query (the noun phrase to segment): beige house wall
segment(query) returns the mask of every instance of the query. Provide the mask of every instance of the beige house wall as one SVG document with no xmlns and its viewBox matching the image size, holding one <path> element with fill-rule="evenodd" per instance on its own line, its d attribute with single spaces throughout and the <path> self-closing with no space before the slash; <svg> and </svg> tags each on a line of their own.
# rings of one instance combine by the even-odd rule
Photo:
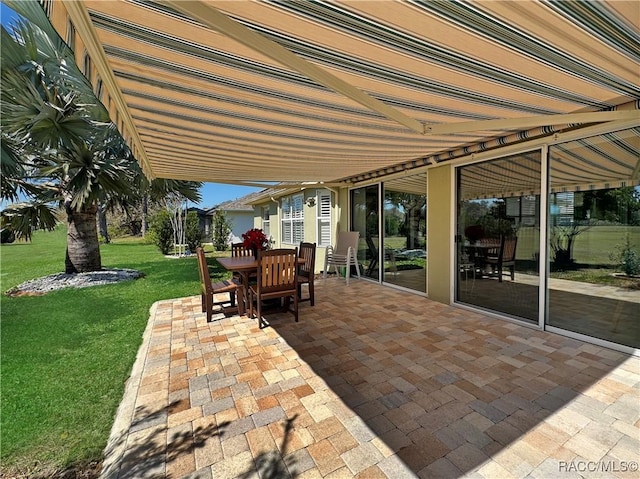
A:
<svg viewBox="0 0 640 479">
<path fill-rule="evenodd" d="M 427 183 L 428 198 L 427 205 L 427 266 L 426 270 L 428 295 L 430 299 L 447 304 L 451 303 L 451 269 L 450 265 L 453 240 L 451 236 L 452 206 L 453 168 L 449 165 L 428 170 Z M 334 244 L 337 231 L 349 231 L 349 188 L 332 189 L 332 222 L 332 239 Z M 280 238 L 281 226 L 280 222 L 281 216 L 280 203 L 278 198 L 277 203 L 271 200 L 256 205 L 254 223 L 256 228 L 263 228 L 262 212 L 264 207 L 270 207 L 270 227 L 271 235 L 274 240 L 272 247 L 277 248 L 297 246 L 282 242 Z M 317 195 L 317 189 L 304 190 L 304 212 L 305 216 L 304 241 L 317 243 L 317 205 L 308 206 L 306 200 Z M 324 268 L 326 247 L 318 247 L 316 251 L 316 273 L 320 273 Z"/>
<path fill-rule="evenodd" d="M 264 229 L 264 222 L 262 216 L 263 208 L 270 207 L 270 234 L 273 239 L 272 248 L 289 248 L 293 246 L 300 246 L 287 243 L 283 243 L 281 239 L 281 217 L 280 198 L 275 198 L 276 201 L 270 200 L 255 205 L 254 227 Z M 332 190 L 332 239 L 335 240 L 336 231 L 339 229 L 348 230 L 348 210 L 347 206 L 348 194 L 348 189 Z M 303 191 L 304 199 L 304 241 L 318 244 L 317 203 L 311 207 L 307 203 L 308 198 L 317 198 L 318 189 L 311 188 Z M 323 271 L 326 248 L 318 246 L 316 250 L 316 273 Z"/>
<path fill-rule="evenodd" d="M 427 177 L 427 189 L 428 193 L 427 206 L 427 279 L 428 297 L 433 300 L 447 304 L 451 303 L 451 270 L 450 263 L 453 240 L 451 236 L 452 206 L 452 183 L 453 168 L 448 165 L 429 170 Z"/>
<path fill-rule="evenodd" d="M 342 188 L 337 191 L 339 192 L 336 207 L 335 205 L 334 211 L 335 215 L 334 215 L 336 227 L 335 232 L 340 231 L 347 231 L 350 229 L 349 216 L 349 190 L 346 188 Z"/>
<path fill-rule="evenodd" d="M 272 248 L 281 248 L 280 233 L 280 213 L 279 202 L 275 202 L 271 200 L 254 205 L 254 228 L 264 229 L 263 212 L 265 208 L 269 208 L 270 214 L 269 216 L 270 228 L 269 232 L 272 239 Z"/>
</svg>

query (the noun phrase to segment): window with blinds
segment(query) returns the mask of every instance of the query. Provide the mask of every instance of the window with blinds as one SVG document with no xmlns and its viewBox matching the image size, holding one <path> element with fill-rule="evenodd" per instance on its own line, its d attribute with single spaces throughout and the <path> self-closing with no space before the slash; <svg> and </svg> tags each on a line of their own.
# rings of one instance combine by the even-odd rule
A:
<svg viewBox="0 0 640 479">
<path fill-rule="evenodd" d="M 285 197 L 281 200 L 282 216 L 282 243 L 297 244 L 304 240 L 304 198 L 303 194 L 299 194 Z"/>
<path fill-rule="evenodd" d="M 331 216 L 332 212 L 331 197 L 331 192 L 327 190 L 317 190 L 316 198 L 317 232 L 317 237 L 316 241 L 318 246 L 325 247 L 332 244 L 331 225 Z"/>
</svg>

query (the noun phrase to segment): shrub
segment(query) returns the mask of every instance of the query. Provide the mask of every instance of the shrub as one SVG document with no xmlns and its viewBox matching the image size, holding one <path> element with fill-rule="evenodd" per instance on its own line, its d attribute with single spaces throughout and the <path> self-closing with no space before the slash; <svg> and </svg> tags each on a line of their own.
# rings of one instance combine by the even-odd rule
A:
<svg viewBox="0 0 640 479">
<path fill-rule="evenodd" d="M 171 222 L 171 218 L 169 212 L 165 210 L 161 210 L 153 217 L 150 223 L 150 235 L 154 243 L 159 249 L 163 255 L 168 255 L 173 246 L 174 236 L 173 228 Z"/>
<path fill-rule="evenodd" d="M 185 240 L 187 244 L 189 251 L 195 252 L 196 248 L 202 245 L 203 232 L 200 227 L 200 221 L 196 212 L 191 210 L 187 215 L 185 223 Z"/>
<path fill-rule="evenodd" d="M 229 236 L 232 230 L 231 225 L 224 211 L 216 210 L 212 219 L 212 237 L 214 248 L 218 251 L 223 251 L 227 249 Z"/>
<path fill-rule="evenodd" d="M 615 261 L 618 267 L 628 276 L 640 275 L 640 255 L 631 243 L 629 235 L 627 234 L 625 243 L 621 245 L 617 245 L 615 252 L 611 254 L 610 258 Z"/>
<path fill-rule="evenodd" d="M 0 233 L 0 243 L 4 244 L 9 243 L 13 243 L 15 240 L 15 235 L 14 233 L 11 229 L 7 228 L 3 228 Z"/>
</svg>

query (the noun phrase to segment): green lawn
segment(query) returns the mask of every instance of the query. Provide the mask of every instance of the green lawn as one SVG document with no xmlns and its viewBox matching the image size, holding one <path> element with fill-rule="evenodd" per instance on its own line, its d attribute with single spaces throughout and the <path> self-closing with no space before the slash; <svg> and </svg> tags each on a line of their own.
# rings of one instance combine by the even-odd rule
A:
<svg viewBox="0 0 640 479">
<path fill-rule="evenodd" d="M 118 284 L 57 291 L 43 296 L 1 297 L 1 389 L 0 435 L 2 472 L 14 470 L 49 470 L 99 460 L 105 447 L 116 410 L 120 401 L 149 316 L 149 308 L 155 301 L 200 294 L 196 258 L 167 259 L 155 247 L 130 238 L 101 246 L 103 267 L 132 268 L 146 273 L 144 278 Z M 63 271 L 66 239 L 64 228 L 55 231 L 35 233 L 32 243 L 17 243 L 1 246 L 1 288 L 3 292 L 27 280 Z M 222 277 L 227 273 L 211 258 L 210 263 L 214 277 Z"/>
<path fill-rule="evenodd" d="M 630 235 L 631 243 L 635 245 L 635 249 L 640 249 L 640 226 L 622 226 L 608 225 L 606 226 L 594 226 L 576 236 L 573 251 L 573 257 L 577 263 L 592 265 L 607 265 L 613 263 L 609 256 L 615 250 L 616 246 L 625 243 L 626 234 Z M 539 250 L 538 239 L 539 229 L 530 227 L 523 227 L 518 232 L 517 260 L 531 260 Z"/>
</svg>

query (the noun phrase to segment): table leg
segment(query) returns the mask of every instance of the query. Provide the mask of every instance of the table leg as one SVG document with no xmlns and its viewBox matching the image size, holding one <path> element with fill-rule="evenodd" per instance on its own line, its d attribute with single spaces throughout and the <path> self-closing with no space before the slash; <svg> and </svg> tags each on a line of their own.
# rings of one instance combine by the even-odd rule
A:
<svg viewBox="0 0 640 479">
<path fill-rule="evenodd" d="M 243 316 L 246 312 L 246 309 L 248 305 L 249 291 L 249 272 L 240 272 L 242 277 L 243 293 L 243 298 L 237 297 L 238 310 L 238 314 Z"/>
</svg>

